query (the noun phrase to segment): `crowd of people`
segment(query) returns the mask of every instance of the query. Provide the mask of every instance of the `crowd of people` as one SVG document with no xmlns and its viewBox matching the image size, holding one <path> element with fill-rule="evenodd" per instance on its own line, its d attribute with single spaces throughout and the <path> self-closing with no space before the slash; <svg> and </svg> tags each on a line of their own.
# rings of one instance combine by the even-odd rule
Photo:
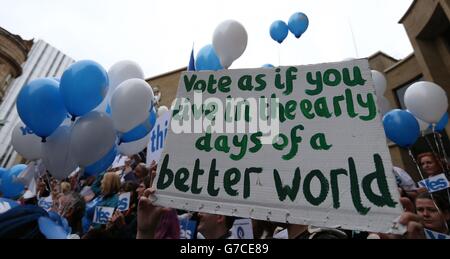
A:
<svg viewBox="0 0 450 259">
<path fill-rule="evenodd" d="M 48 174 L 40 176 L 35 194 L 26 191 L 24 195 L 18 199 L 21 205 L 0 214 L 0 238 L 50 238 L 41 229 L 38 218 L 45 216 L 64 226 L 67 232 L 67 238 L 94 239 L 178 239 L 182 238 L 180 231 L 180 221 L 187 218 L 198 223 L 193 239 L 235 239 L 231 231 L 235 218 L 228 216 L 203 213 L 192 213 L 175 209 L 158 207 L 153 204 L 155 191 L 151 187 L 156 175 L 157 164 L 153 162 L 149 167 L 145 163 L 144 156 L 135 155 L 127 158 L 124 166 L 114 168 L 96 176 L 84 176 L 81 170 L 71 174 L 66 180 L 58 181 Z M 407 238 L 416 239 L 427 238 L 425 229 L 446 235 L 450 234 L 448 226 L 450 220 L 449 189 L 429 194 L 425 188 L 420 188 L 405 171 L 399 168 L 394 168 L 404 211 L 399 222 L 408 228 L 404 236 L 379 233 L 367 233 L 348 230 L 324 228 L 312 226 L 277 223 L 259 220 L 252 220 L 253 233 L 254 239 L 379 239 Z M 432 177 L 445 171 L 443 163 L 432 153 L 425 153 L 417 156 L 417 161 L 426 177 Z M 119 196 L 124 193 L 130 193 L 130 201 L 127 210 L 116 209 L 106 224 L 101 224 L 94 220 L 95 207 L 117 208 L 119 204 Z M 50 205 L 42 207 L 42 201 L 50 201 Z"/>
</svg>

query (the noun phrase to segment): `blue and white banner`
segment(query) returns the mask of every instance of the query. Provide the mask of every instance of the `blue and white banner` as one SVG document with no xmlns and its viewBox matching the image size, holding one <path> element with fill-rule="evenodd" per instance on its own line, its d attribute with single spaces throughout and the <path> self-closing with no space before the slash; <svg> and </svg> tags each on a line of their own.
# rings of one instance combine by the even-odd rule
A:
<svg viewBox="0 0 450 259">
<path fill-rule="evenodd" d="M 38 204 L 38 206 L 42 208 L 48 212 L 49 211 L 52 209 L 53 203 L 52 197 L 50 194 L 50 196 L 43 198 L 39 199 Z"/>
<path fill-rule="evenodd" d="M 232 232 L 233 237 L 237 239 L 243 239 L 247 240 L 252 239 L 254 238 L 253 233 L 252 223 L 251 219 L 236 219 L 233 226 L 231 230 Z"/>
<path fill-rule="evenodd" d="M 125 193 L 123 193 L 119 195 L 119 200 L 117 209 L 120 211 L 126 211 L 128 210 L 130 205 L 130 201 L 131 193 L 129 192 Z"/>
<path fill-rule="evenodd" d="M 103 224 L 107 224 L 108 222 L 112 217 L 115 209 L 110 207 L 106 207 L 98 206 L 95 209 L 93 223 Z"/>
<path fill-rule="evenodd" d="M 156 123 L 154 127 L 150 133 L 150 140 L 147 147 L 147 165 L 151 165 L 152 161 L 159 162 L 162 153 L 164 149 L 165 144 L 165 140 L 167 136 L 170 118 L 171 118 L 171 111 L 168 111 L 158 118 Z"/>
<path fill-rule="evenodd" d="M 185 218 L 179 221 L 180 225 L 180 239 L 192 239 L 196 238 L 194 236 L 197 225 L 197 221 L 191 220 L 189 218 Z"/>
<path fill-rule="evenodd" d="M 426 188 L 428 191 L 429 192 L 431 193 L 447 189 L 448 187 L 449 189 L 449 183 L 445 175 L 446 174 L 439 174 L 441 175 L 434 176 L 427 179 L 423 180 L 419 182 L 419 186 Z"/>
</svg>

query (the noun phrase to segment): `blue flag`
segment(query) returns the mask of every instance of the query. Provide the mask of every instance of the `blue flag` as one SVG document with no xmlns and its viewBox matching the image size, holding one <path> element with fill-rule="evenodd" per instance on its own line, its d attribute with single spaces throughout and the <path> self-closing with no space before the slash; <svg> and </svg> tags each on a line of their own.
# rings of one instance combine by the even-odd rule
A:
<svg viewBox="0 0 450 259">
<path fill-rule="evenodd" d="M 188 67 L 188 71 L 196 71 L 195 66 L 194 52 L 194 48 L 192 48 L 190 59 Z"/>
</svg>

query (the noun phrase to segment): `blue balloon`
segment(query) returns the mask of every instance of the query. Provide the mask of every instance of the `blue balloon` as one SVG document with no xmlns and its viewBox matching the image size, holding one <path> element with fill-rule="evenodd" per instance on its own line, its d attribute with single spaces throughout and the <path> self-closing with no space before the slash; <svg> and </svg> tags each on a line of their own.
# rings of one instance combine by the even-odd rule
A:
<svg viewBox="0 0 450 259">
<path fill-rule="evenodd" d="M 60 94 L 58 82 L 52 79 L 44 78 L 32 81 L 22 88 L 17 98 L 17 102 L 16 104 L 18 113 L 22 121 L 38 136 L 45 138 L 51 135 L 60 125 L 66 117 L 67 112 Z"/>
<path fill-rule="evenodd" d="M 200 50 L 197 54 L 196 60 L 195 61 L 195 65 L 196 71 L 202 71 L 206 70 L 211 71 L 215 71 L 222 70 L 223 68 L 217 55 L 212 45 L 208 44 L 201 49 Z"/>
<path fill-rule="evenodd" d="M 149 118 L 147 119 L 141 124 L 137 126 L 131 130 L 127 132 L 122 134 L 120 137 L 120 142 L 122 143 L 126 143 L 135 141 L 141 139 L 147 135 L 153 128 L 156 122 L 157 118 L 157 112 L 155 108 L 156 107 L 153 107 L 150 112 Z"/>
<path fill-rule="evenodd" d="M 0 167 L 0 179 L 3 177 L 1 176 L 9 171 L 5 168 Z M 0 184 L 1 186 L 1 181 Z"/>
<path fill-rule="evenodd" d="M 296 38 L 300 38 L 303 33 L 308 29 L 309 24 L 309 20 L 307 16 L 303 13 L 299 12 L 294 14 L 290 17 L 288 24 L 289 30 L 294 34 Z"/>
<path fill-rule="evenodd" d="M 449 121 L 449 117 L 448 113 L 445 113 L 444 115 L 438 123 L 436 124 L 435 131 L 440 132 L 444 131 Z M 432 128 L 431 124 L 430 126 L 430 130 Z"/>
<path fill-rule="evenodd" d="M 22 183 L 18 182 L 17 179 L 18 176 L 27 166 L 23 164 L 19 164 L 12 167 L 8 172 L 3 174 L 1 183 L 0 187 L 0 191 L 3 193 L 3 197 L 10 199 L 15 199 L 19 197 L 23 192 L 25 187 Z"/>
<path fill-rule="evenodd" d="M 104 99 L 107 93 L 109 85 L 109 81 L 107 73 L 101 65 L 93 61 L 88 60 L 84 60 L 75 63 L 65 70 L 61 79 L 60 90 L 65 105 L 69 113 L 74 117 L 76 117 L 84 115 L 96 108 Z"/>
<path fill-rule="evenodd" d="M 38 218 L 38 224 L 40 232 L 48 239 L 67 239 L 68 234 L 71 234 L 65 231 L 65 229 L 50 218 L 42 216 Z"/>
<path fill-rule="evenodd" d="M 383 118 L 383 124 L 386 135 L 389 139 L 401 147 L 410 147 L 415 144 L 417 140 L 420 136 L 420 128 L 418 123 L 415 117 L 410 113 L 406 111 L 397 109 L 386 114 Z"/>
<path fill-rule="evenodd" d="M 48 214 L 49 218 L 54 222 L 63 228 L 66 233 L 71 233 L 72 231 L 72 230 L 66 218 L 53 211 L 49 211 Z"/>
<path fill-rule="evenodd" d="M 98 175 L 100 173 L 106 171 L 109 167 L 114 161 L 116 156 L 117 156 L 117 149 L 115 144 L 110 151 L 102 158 L 96 162 L 86 167 L 85 168 L 84 175 L 89 177 L 90 176 Z"/>
<path fill-rule="evenodd" d="M 287 36 L 289 31 L 288 27 L 285 22 L 281 21 L 282 20 L 278 20 L 274 22 L 273 22 L 270 27 L 270 34 L 271 38 L 281 44 L 286 38 Z"/>
<path fill-rule="evenodd" d="M 265 64 L 261 67 L 264 68 L 273 68 L 275 67 L 271 64 Z"/>
</svg>

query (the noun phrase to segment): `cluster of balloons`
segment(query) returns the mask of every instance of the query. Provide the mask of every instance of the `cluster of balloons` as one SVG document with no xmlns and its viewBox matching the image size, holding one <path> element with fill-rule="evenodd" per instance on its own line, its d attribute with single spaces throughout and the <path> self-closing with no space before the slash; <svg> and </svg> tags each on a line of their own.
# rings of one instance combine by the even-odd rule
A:
<svg viewBox="0 0 450 259">
<path fill-rule="evenodd" d="M 229 68 L 235 60 L 237 60 L 244 52 L 247 46 L 248 36 L 246 31 L 243 25 L 237 21 L 233 20 L 226 20 L 219 24 L 216 28 L 213 34 L 212 44 L 209 44 L 201 48 L 196 57 L 195 64 L 195 69 L 198 71 L 208 70 L 215 71 Z"/>
<path fill-rule="evenodd" d="M 292 15 L 289 19 L 288 24 L 281 20 L 274 21 L 270 27 L 270 35 L 272 39 L 280 44 L 285 40 L 288 35 L 289 31 L 298 39 L 305 33 L 308 28 L 309 24 L 309 19 L 304 13 L 298 12 Z"/>
<path fill-rule="evenodd" d="M 422 81 L 412 84 L 407 90 L 404 97 L 407 110 L 401 110 L 397 109 L 389 112 L 383 117 L 383 123 L 386 134 L 389 139 L 397 144 L 401 147 L 408 148 L 415 144 L 417 140 L 426 130 L 431 129 L 434 131 L 443 131 L 448 123 L 449 117 L 447 112 L 448 106 L 448 99 L 446 93 L 441 87 L 436 84 L 431 82 Z"/>
<path fill-rule="evenodd" d="M 25 158 L 31 161 L 41 159 L 47 170 L 57 179 L 64 179 L 78 167 L 83 167 L 86 175 L 94 175 L 106 170 L 113 162 L 117 154 L 130 155 L 138 153 L 145 148 L 150 138 L 149 134 L 156 122 L 157 111 L 154 105 L 154 95 L 151 86 L 145 81 L 143 72 L 139 65 L 132 61 L 121 61 L 112 66 L 108 72 L 98 63 L 88 60 L 83 60 L 75 63 L 65 70 L 60 81 L 50 78 L 43 78 L 32 81 L 22 88 L 17 99 L 17 110 L 22 121 L 15 128 L 12 134 L 12 144 L 15 150 Z"/>
</svg>

